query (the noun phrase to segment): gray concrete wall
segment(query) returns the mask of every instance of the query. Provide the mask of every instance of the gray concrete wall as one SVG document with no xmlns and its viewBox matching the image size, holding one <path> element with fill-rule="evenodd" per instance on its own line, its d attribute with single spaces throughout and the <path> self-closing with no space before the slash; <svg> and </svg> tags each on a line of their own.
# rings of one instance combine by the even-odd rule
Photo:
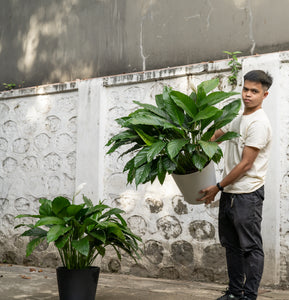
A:
<svg viewBox="0 0 289 300">
<path fill-rule="evenodd" d="M 0 0 L 0 89 L 3 89 L 2 83 L 14 83 L 18 85 L 24 81 L 24 86 L 29 86 L 139 71 L 170 67 L 225 58 L 224 50 L 233 51 L 240 50 L 245 55 L 270 52 L 278 50 L 287 50 L 289 45 L 288 33 L 289 21 L 287 14 L 289 10 L 289 1 L 285 0 L 274 1 L 270 0 L 133 0 L 24 0 Z"/>
</svg>

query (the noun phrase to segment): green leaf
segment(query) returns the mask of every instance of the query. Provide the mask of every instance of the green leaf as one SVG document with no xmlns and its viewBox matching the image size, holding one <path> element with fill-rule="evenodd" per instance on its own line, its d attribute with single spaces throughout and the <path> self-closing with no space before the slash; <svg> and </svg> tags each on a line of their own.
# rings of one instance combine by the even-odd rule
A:
<svg viewBox="0 0 289 300">
<path fill-rule="evenodd" d="M 134 131 L 130 129 L 125 131 L 119 133 L 119 134 L 114 135 L 107 143 L 106 146 L 110 146 L 113 142 L 120 140 L 132 140 L 137 138 L 138 137 Z"/>
<path fill-rule="evenodd" d="M 61 249 L 66 245 L 69 240 L 70 236 L 69 234 L 62 236 L 55 241 L 55 246 L 59 249 Z"/>
<path fill-rule="evenodd" d="M 87 237 L 80 239 L 81 240 L 76 240 L 72 241 L 72 246 L 80 253 L 85 256 L 88 256 L 90 248 L 88 239 L 87 240 Z"/>
<path fill-rule="evenodd" d="M 203 89 L 206 95 L 208 93 L 217 87 L 219 83 L 219 79 L 217 78 L 215 78 L 210 80 L 204 81 L 200 84 L 198 85 L 197 90 L 199 90 L 200 88 L 204 88 Z"/>
<path fill-rule="evenodd" d="M 99 219 L 99 220 L 107 217 L 111 217 L 113 215 L 124 213 L 124 211 L 118 208 L 113 208 L 109 210 L 104 213 Z"/>
<path fill-rule="evenodd" d="M 212 159 L 215 163 L 219 163 L 222 157 L 223 157 L 223 153 L 221 149 L 222 148 L 218 148 L 217 152 L 215 154 L 212 158 Z"/>
<path fill-rule="evenodd" d="M 203 150 L 208 156 L 211 159 L 214 155 L 219 147 L 217 143 L 215 142 L 209 142 L 200 140 L 199 142 L 198 140 L 198 142 Z"/>
<path fill-rule="evenodd" d="M 146 104 L 136 101 L 132 101 L 135 103 L 143 107 L 153 113 L 161 117 L 166 118 L 167 118 L 167 114 L 161 109 L 160 108 L 150 104 Z"/>
<path fill-rule="evenodd" d="M 137 169 L 136 168 L 135 179 L 136 186 L 137 186 L 142 183 L 146 182 L 146 180 L 151 170 L 151 163 L 150 163 L 142 166 Z"/>
<path fill-rule="evenodd" d="M 235 138 L 241 136 L 238 133 L 234 132 L 226 132 L 226 133 L 214 141 L 219 143 L 221 142 Z"/>
<path fill-rule="evenodd" d="M 175 125 L 170 123 L 165 123 L 163 128 L 166 129 L 171 129 L 176 132 L 176 134 L 180 135 L 181 137 L 185 137 L 186 135 L 184 130 L 182 129 L 181 129 Z"/>
<path fill-rule="evenodd" d="M 61 197 L 56 197 L 52 202 L 52 211 L 57 215 L 63 210 L 67 207 L 70 206 L 70 202 L 67 198 L 63 197 L 59 196 Z"/>
<path fill-rule="evenodd" d="M 126 151 L 125 151 L 118 157 L 121 157 L 127 154 L 135 151 L 136 150 L 140 149 L 142 146 L 143 145 L 135 144 L 134 146 L 130 148 Z"/>
<path fill-rule="evenodd" d="M 238 99 L 234 101 L 233 101 L 222 108 L 223 113 L 222 114 L 219 118 L 215 120 L 215 122 L 214 126 L 216 130 L 221 128 L 232 121 L 237 115 L 240 109 L 241 105 L 241 101 L 242 100 Z"/>
<path fill-rule="evenodd" d="M 125 240 L 125 239 L 124 235 L 122 231 L 118 225 L 112 222 L 109 222 L 108 231 L 110 233 L 112 233 L 118 237 L 119 239 L 124 240 Z"/>
<path fill-rule="evenodd" d="M 204 154 L 196 152 L 194 152 L 192 156 L 192 159 L 193 163 L 195 166 L 199 171 L 202 170 L 208 161 L 208 157 Z"/>
<path fill-rule="evenodd" d="M 177 91 L 172 91 L 170 94 L 170 95 L 174 102 L 186 112 L 190 117 L 194 118 L 197 113 L 197 108 L 195 102 L 188 96 L 187 95 Z"/>
<path fill-rule="evenodd" d="M 40 220 L 36 222 L 35 226 L 39 227 L 37 226 L 48 225 L 65 224 L 65 221 L 62 219 L 58 217 L 50 216 L 52 217 L 47 216 L 49 217 L 44 217 L 40 219 Z"/>
<path fill-rule="evenodd" d="M 151 146 L 156 140 L 155 138 L 145 133 L 143 130 L 139 129 L 135 129 L 135 130 L 139 136 L 145 143 L 147 146 Z"/>
<path fill-rule="evenodd" d="M 166 145 L 166 143 L 162 141 L 157 141 L 159 142 L 154 143 L 150 146 L 148 151 L 147 154 L 147 161 L 150 162 L 163 150 Z"/>
<path fill-rule="evenodd" d="M 206 94 L 204 90 L 203 86 L 198 86 L 197 93 L 197 98 L 196 103 L 198 107 L 201 104 L 203 100 L 206 96 Z"/>
<path fill-rule="evenodd" d="M 220 110 L 213 106 L 209 106 L 204 109 L 200 111 L 199 112 L 196 116 L 195 115 L 194 121 L 198 121 L 200 120 L 207 119 L 211 118 L 219 112 Z"/>
<path fill-rule="evenodd" d="M 201 140 L 205 141 L 209 141 L 211 139 L 215 132 L 214 128 L 213 128 L 209 130 L 202 135 Z"/>
<path fill-rule="evenodd" d="M 139 112 L 139 113 L 134 115 L 130 120 L 130 123 L 136 125 L 150 125 L 159 126 L 163 126 L 164 123 L 168 121 L 164 118 L 162 118 L 153 114 L 149 112 Z"/>
<path fill-rule="evenodd" d="M 66 233 L 72 229 L 72 227 L 71 226 L 67 227 L 60 225 L 54 225 L 54 226 L 50 228 L 49 232 L 47 234 L 47 242 L 49 243 L 57 240 L 58 238 Z"/>
<path fill-rule="evenodd" d="M 136 167 L 136 168 L 147 162 L 147 154 L 149 150 L 149 147 L 144 147 L 144 148 L 140 150 L 134 158 L 134 167 Z"/>
<path fill-rule="evenodd" d="M 15 217 L 16 218 L 22 218 L 26 217 L 33 218 L 41 218 L 42 216 L 41 215 L 37 215 L 25 214 L 20 214 Z M 18 226 L 14 227 L 17 228 L 17 227 Z"/>
<path fill-rule="evenodd" d="M 128 171 L 126 170 L 130 170 L 134 168 L 134 158 L 133 158 L 129 160 L 124 167 L 123 172 Z"/>
<path fill-rule="evenodd" d="M 190 141 L 187 139 L 175 139 L 177 140 L 173 140 L 168 143 L 167 146 L 168 156 L 169 154 L 170 159 L 172 159 L 180 152 L 184 145 L 185 145 Z"/>
<path fill-rule="evenodd" d="M 165 166 L 164 166 L 162 157 L 161 156 L 159 160 L 158 161 L 157 168 L 158 174 L 157 172 L 158 179 L 161 185 L 164 181 L 166 176 L 166 171 Z"/>
<path fill-rule="evenodd" d="M 162 163 L 164 168 L 168 173 L 173 173 L 171 172 L 175 171 L 176 167 L 177 167 L 176 163 L 175 163 L 168 158 L 169 157 L 165 157 L 162 159 Z"/>
<path fill-rule="evenodd" d="M 40 205 L 41 203 L 39 210 L 39 214 L 45 216 L 51 216 L 52 206 L 52 201 L 44 198 L 40 198 L 42 199 L 39 199 Z"/>
<path fill-rule="evenodd" d="M 80 204 L 82 205 L 70 205 L 69 208 L 68 206 L 66 210 L 68 218 L 69 217 L 74 216 L 80 211 L 84 208 L 85 204 Z"/>
<path fill-rule="evenodd" d="M 32 240 L 27 244 L 26 251 L 26 255 L 27 257 L 31 255 L 35 248 L 45 240 L 45 238 L 41 237 L 37 237 L 39 238 L 36 238 Z"/>
<path fill-rule="evenodd" d="M 160 95 L 155 95 L 155 101 L 157 105 L 160 109 L 164 109 L 165 108 L 163 96 L 162 94 L 158 94 Z"/>
<path fill-rule="evenodd" d="M 204 98 L 201 104 L 202 106 L 206 104 L 213 105 L 214 105 L 234 95 L 239 95 L 239 93 L 233 92 L 228 92 L 219 91 L 211 93 L 205 98 Z"/>
<path fill-rule="evenodd" d="M 184 121 L 184 114 L 181 108 L 178 107 L 175 103 L 170 96 L 171 89 L 167 88 L 169 87 L 164 87 L 163 96 L 164 101 L 165 109 L 169 115 L 174 124 L 179 124 L 181 127 Z"/>
<path fill-rule="evenodd" d="M 103 243 L 107 242 L 106 241 L 106 236 L 104 231 L 102 230 L 93 230 L 95 231 L 90 231 L 88 234 L 94 238 L 101 241 Z"/>
<path fill-rule="evenodd" d="M 21 234 L 21 236 L 30 236 L 45 237 L 47 235 L 47 231 L 44 230 L 40 228 L 34 228 L 30 229 Z"/>
<path fill-rule="evenodd" d="M 93 204 L 91 200 L 85 196 L 83 194 L 83 200 L 86 206 L 90 208 L 93 207 Z"/>
</svg>

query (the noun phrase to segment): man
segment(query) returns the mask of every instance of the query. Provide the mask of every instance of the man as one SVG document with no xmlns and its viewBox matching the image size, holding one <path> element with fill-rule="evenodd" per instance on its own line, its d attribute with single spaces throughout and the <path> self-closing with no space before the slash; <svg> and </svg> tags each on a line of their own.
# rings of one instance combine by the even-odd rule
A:
<svg viewBox="0 0 289 300">
<path fill-rule="evenodd" d="M 225 294 L 216 300 L 237 300 L 242 299 L 253 300 L 257 299 L 257 294 L 263 271 L 264 259 L 261 232 L 262 208 L 264 197 L 264 182 L 268 164 L 270 146 L 272 133 L 270 123 L 262 108 L 263 100 L 267 97 L 269 89 L 272 83 L 272 76 L 260 70 L 254 70 L 247 73 L 244 77 L 244 83 L 242 93 L 244 108 L 243 114 L 239 116 L 223 128 L 215 132 L 212 141 L 229 131 L 239 132 L 240 136 L 227 142 L 224 157 L 224 175 L 222 181 L 201 191 L 206 194 L 200 200 L 208 204 L 212 202 L 218 192 L 222 190 L 219 212 L 219 235 L 221 244 L 226 250 L 226 256 L 229 281 L 229 287 Z"/>
</svg>

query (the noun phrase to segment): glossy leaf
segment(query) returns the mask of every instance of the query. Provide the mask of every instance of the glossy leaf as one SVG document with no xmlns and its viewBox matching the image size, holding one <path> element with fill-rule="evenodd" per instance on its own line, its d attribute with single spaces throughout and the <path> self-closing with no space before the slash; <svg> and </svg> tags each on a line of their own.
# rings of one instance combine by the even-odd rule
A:
<svg viewBox="0 0 289 300">
<path fill-rule="evenodd" d="M 197 113 L 197 110 L 195 102 L 188 96 L 180 92 L 176 91 L 172 91 L 170 94 L 171 97 L 176 104 L 184 110 L 187 114 L 193 118 L 194 118 Z"/>
<path fill-rule="evenodd" d="M 172 159 L 180 152 L 184 145 L 185 145 L 190 141 L 186 139 L 175 139 L 177 140 L 173 140 L 168 143 L 167 146 L 168 156 L 169 154 L 170 159 Z"/>
<path fill-rule="evenodd" d="M 70 201 L 67 198 L 63 197 L 56 197 L 52 202 L 52 211 L 57 215 L 63 210 L 70 205 Z"/>
<path fill-rule="evenodd" d="M 147 154 L 149 150 L 149 147 L 146 147 L 144 148 L 138 152 L 134 159 L 134 167 L 136 167 L 136 168 L 147 162 Z"/>
<path fill-rule="evenodd" d="M 209 106 L 207 107 L 203 110 L 202 110 L 195 116 L 194 121 L 200 121 L 198 120 L 208 119 L 212 117 L 218 113 L 219 111 L 220 110 L 213 106 Z"/>
<path fill-rule="evenodd" d="M 167 118 L 167 114 L 161 109 L 160 108 L 150 104 L 145 104 L 138 101 L 132 101 L 137 104 L 138 104 L 138 105 L 143 107 L 147 110 L 148 110 L 153 113 L 161 117 L 166 118 Z"/>
<path fill-rule="evenodd" d="M 44 238 L 43 237 L 40 237 L 36 238 L 32 240 L 27 244 L 26 251 L 26 255 L 27 257 L 31 255 L 35 248 L 44 241 Z"/>
<path fill-rule="evenodd" d="M 206 94 L 208 93 L 217 87 L 219 83 L 219 79 L 217 78 L 215 78 L 210 80 L 204 81 L 200 84 L 198 85 L 197 89 L 203 88 L 203 89 Z"/>
<path fill-rule="evenodd" d="M 135 129 L 135 130 L 140 137 L 145 143 L 147 146 L 151 146 L 156 140 L 155 138 L 147 134 L 143 131 L 140 129 Z"/>
<path fill-rule="evenodd" d="M 71 226 L 67 227 L 66 227 L 62 225 L 55 225 L 51 227 L 47 234 L 47 242 L 49 243 L 55 241 L 62 235 L 63 235 L 73 228 Z"/>
<path fill-rule="evenodd" d="M 206 96 L 207 97 L 203 99 L 202 104 L 203 105 L 207 104 L 211 106 L 212 105 L 214 105 L 234 95 L 239 95 L 239 93 L 233 92 L 228 92 L 218 91 L 216 92 L 210 93 L 210 94 Z"/>
<path fill-rule="evenodd" d="M 238 133 L 234 132 L 226 132 L 226 133 L 214 141 L 219 143 L 221 142 L 235 138 L 241 136 Z"/>
<path fill-rule="evenodd" d="M 208 161 L 208 157 L 205 155 L 201 153 L 195 152 L 194 152 L 192 156 L 192 159 L 193 163 L 198 170 L 202 170 Z"/>
<path fill-rule="evenodd" d="M 217 150 L 219 146 L 218 145 L 216 142 L 208 142 L 200 140 L 199 142 L 198 142 L 204 151 L 208 156 L 211 159 L 213 157 Z"/>
<path fill-rule="evenodd" d="M 147 161 L 150 162 L 163 150 L 166 145 L 166 142 L 161 141 L 157 141 L 159 142 L 154 143 L 150 146 L 148 151 L 147 154 Z"/>
<path fill-rule="evenodd" d="M 72 242 L 72 246 L 80 253 L 85 256 L 88 256 L 90 248 L 89 246 L 89 242 L 87 238 L 85 236 L 85 238 L 78 240 L 73 240 Z"/>
<path fill-rule="evenodd" d="M 35 226 L 52 225 L 61 224 L 65 224 L 65 222 L 62 218 L 51 216 L 52 217 L 47 216 L 49 217 L 44 217 L 39 220 L 35 225 Z"/>
</svg>

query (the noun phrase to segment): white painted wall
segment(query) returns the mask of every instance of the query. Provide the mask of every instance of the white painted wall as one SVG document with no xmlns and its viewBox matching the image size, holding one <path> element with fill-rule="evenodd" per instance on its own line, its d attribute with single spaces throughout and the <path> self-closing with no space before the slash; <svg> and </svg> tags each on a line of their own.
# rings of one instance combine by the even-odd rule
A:
<svg viewBox="0 0 289 300">
<path fill-rule="evenodd" d="M 118 159 L 118 153 L 109 156 L 105 154 L 108 149 L 105 145 L 109 138 L 120 130 L 114 119 L 126 115 L 136 107 L 132 100 L 154 103 L 154 96 L 162 91 L 164 84 L 189 94 L 190 83 L 196 84 L 219 75 L 220 81 L 219 89 L 227 91 L 232 89 L 227 80 L 229 73 L 228 60 L 209 63 L 204 63 L 176 68 L 87 80 L 70 83 L 0 93 L 0 215 L 1 219 L 0 236 L 0 257 L 4 259 L 14 257 L 17 262 L 22 263 L 24 241 L 19 241 L 13 228 L 15 224 L 13 216 L 21 212 L 35 210 L 37 198 L 41 196 L 53 197 L 59 194 L 72 196 L 75 186 L 83 182 L 87 183 L 84 193 L 96 202 L 100 199 L 105 199 L 108 204 L 120 207 L 126 212 L 125 216 L 135 232 L 143 237 L 145 257 L 137 265 L 126 257 L 121 264 L 109 253 L 100 263 L 104 270 L 116 270 L 137 275 L 200 280 L 226 281 L 223 251 L 219 244 L 217 228 L 218 201 L 208 207 L 201 205 L 193 206 L 184 202 L 172 178 L 168 177 L 163 186 L 157 183 L 139 186 L 137 191 L 133 185 L 126 185 L 126 174 L 121 173 L 127 158 Z M 289 280 L 289 260 L 286 255 L 289 247 L 288 205 L 289 193 L 288 130 L 289 94 L 287 87 L 289 72 L 289 51 L 258 56 L 241 58 L 242 70 L 239 75 L 236 91 L 241 91 L 242 75 L 252 69 L 268 70 L 274 78 L 274 83 L 266 100 L 264 107 L 271 121 L 274 133 L 274 140 L 267 181 L 263 220 L 263 231 L 265 255 L 265 267 L 263 283 L 276 283 Z M 48 248 L 34 255 L 36 260 L 43 261 L 43 255 L 48 256 L 52 249 Z M 216 168 L 217 178 L 221 178 L 222 162 Z"/>
</svg>

